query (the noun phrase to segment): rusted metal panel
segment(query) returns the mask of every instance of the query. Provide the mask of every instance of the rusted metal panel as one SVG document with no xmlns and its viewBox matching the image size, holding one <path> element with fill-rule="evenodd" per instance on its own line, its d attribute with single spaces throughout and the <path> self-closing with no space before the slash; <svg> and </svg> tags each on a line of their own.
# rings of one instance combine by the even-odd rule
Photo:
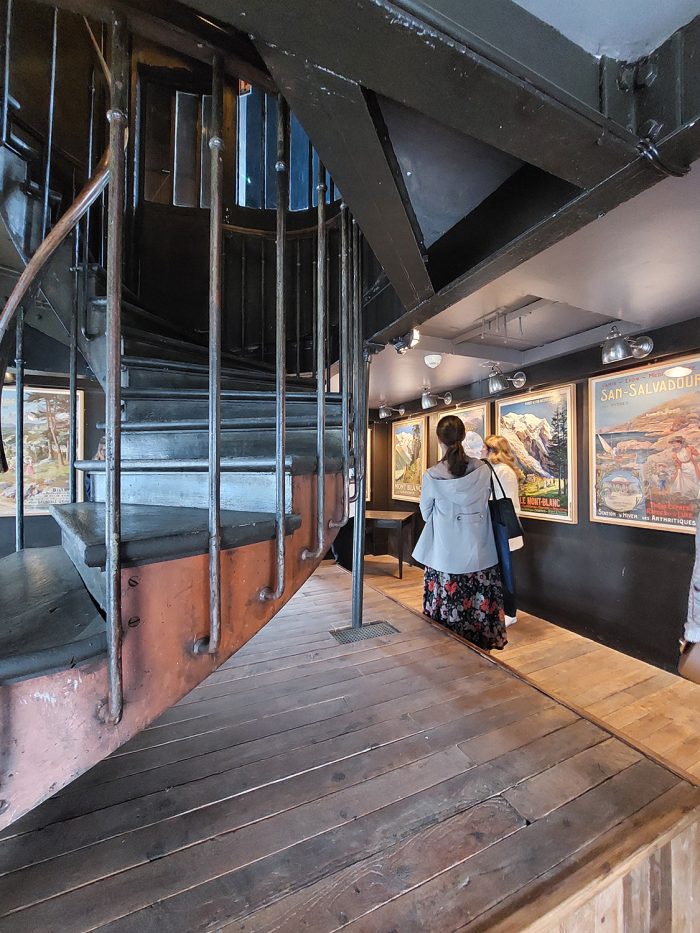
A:
<svg viewBox="0 0 700 933">
<path fill-rule="evenodd" d="M 285 573 L 288 585 L 281 599 L 262 602 L 258 595 L 275 570 L 275 540 L 271 540 L 221 553 L 222 605 L 221 647 L 218 656 L 192 654 L 194 641 L 208 634 L 209 579 L 207 554 L 123 570 L 121 591 L 123 628 L 124 716 L 116 727 L 101 721 L 107 706 L 108 683 L 106 657 L 101 662 L 0 687 L 1 779 L 0 829 L 4 828 L 120 746 L 196 686 L 262 628 L 311 575 L 318 563 L 300 559 L 302 551 L 315 545 L 316 476 L 305 475 L 293 478 L 293 509 L 305 517 L 302 527 L 287 540 Z M 342 501 L 342 473 L 326 476 L 326 527 Z M 334 531 L 327 531 L 327 544 L 333 540 Z"/>
</svg>

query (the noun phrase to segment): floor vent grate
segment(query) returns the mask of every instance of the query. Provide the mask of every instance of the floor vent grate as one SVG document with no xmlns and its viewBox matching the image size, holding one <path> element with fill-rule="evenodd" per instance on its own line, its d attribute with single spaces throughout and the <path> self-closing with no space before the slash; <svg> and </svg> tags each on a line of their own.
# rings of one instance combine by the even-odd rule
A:
<svg viewBox="0 0 700 933">
<path fill-rule="evenodd" d="M 345 644 L 382 636 L 397 634 L 399 630 L 389 623 L 385 621 L 378 621 L 367 624 L 363 624 L 360 628 L 349 627 L 333 630 L 329 633 L 341 644 Z"/>
</svg>

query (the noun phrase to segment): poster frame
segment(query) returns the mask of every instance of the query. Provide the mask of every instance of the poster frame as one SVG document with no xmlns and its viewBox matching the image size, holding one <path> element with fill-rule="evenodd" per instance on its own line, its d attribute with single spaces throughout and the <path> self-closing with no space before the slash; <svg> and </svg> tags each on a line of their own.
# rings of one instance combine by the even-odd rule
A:
<svg viewBox="0 0 700 933">
<path fill-rule="evenodd" d="M 495 424 L 494 433 L 499 435 L 502 407 L 527 400 L 531 401 L 545 398 L 553 393 L 565 391 L 567 396 L 568 416 L 567 444 L 568 462 L 567 478 L 568 484 L 568 512 L 567 516 L 548 515 L 532 512 L 520 502 L 520 512 L 521 518 L 555 522 L 560 524 L 577 525 L 579 521 L 578 514 L 578 423 L 576 405 L 576 382 L 555 385 L 542 389 L 496 400 Z"/>
<path fill-rule="evenodd" d="M 391 498 L 398 501 L 404 501 L 416 503 L 420 502 L 420 494 L 416 497 L 405 494 L 406 493 L 396 494 L 395 485 L 395 464 L 396 460 L 395 443 L 395 432 L 397 428 L 415 424 L 420 424 L 422 428 L 422 432 L 423 442 L 421 448 L 421 478 L 427 469 L 428 450 L 427 437 L 427 417 L 424 415 L 421 415 L 392 421 L 391 426 Z"/>
<path fill-rule="evenodd" d="M 664 531 L 685 534 L 695 534 L 696 528 L 690 526 L 668 525 L 661 522 L 657 523 L 611 518 L 596 515 L 595 509 L 596 499 L 596 483 L 595 440 L 597 436 L 595 414 L 595 387 L 598 383 L 617 377 L 621 378 L 658 368 L 667 369 L 690 361 L 697 363 L 700 359 L 700 353 L 696 353 L 660 360 L 656 360 L 646 364 L 608 372 L 588 379 L 587 411 L 588 419 L 588 442 L 589 452 L 588 456 L 589 482 L 589 519 L 592 523 L 635 528 L 652 531 Z"/>
<path fill-rule="evenodd" d="M 75 460 L 82 460 L 84 456 L 84 436 L 85 432 L 84 401 L 85 390 L 81 389 L 76 389 L 76 449 Z M 70 390 L 66 388 L 33 384 L 25 384 L 23 393 L 40 392 L 51 394 L 69 396 Z M 49 508 L 34 508 L 25 499 L 24 508 L 25 517 L 30 518 L 36 516 L 46 516 L 51 514 Z M 76 501 L 80 502 L 84 501 L 84 490 L 83 483 L 79 481 L 76 484 Z M 3 394 L 5 398 L 11 393 L 15 395 L 14 408 L 16 412 L 16 385 L 8 385 L 3 388 Z M 24 475 L 24 489 L 31 483 L 31 478 Z M 14 517 L 14 506 L 11 514 L 0 515 L 0 518 Z"/>
<path fill-rule="evenodd" d="M 454 415 L 459 416 L 462 412 L 480 408 L 484 415 L 484 440 L 492 431 L 492 407 L 489 399 L 485 399 L 471 403 L 461 403 L 456 406 L 428 415 L 428 467 L 434 466 L 439 460 L 439 451 L 436 433 L 437 424 L 442 417 L 448 415 Z"/>
</svg>

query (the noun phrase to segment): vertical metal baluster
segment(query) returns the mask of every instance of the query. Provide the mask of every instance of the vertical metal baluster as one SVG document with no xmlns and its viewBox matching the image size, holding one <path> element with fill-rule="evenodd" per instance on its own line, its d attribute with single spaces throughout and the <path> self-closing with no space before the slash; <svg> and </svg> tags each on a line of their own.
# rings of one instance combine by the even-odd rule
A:
<svg viewBox="0 0 700 933">
<path fill-rule="evenodd" d="M 350 384 L 350 320 L 349 277 L 348 211 L 346 205 L 342 203 L 340 213 L 340 321 L 340 374 L 342 398 L 341 402 L 343 474 L 343 507 L 341 520 L 329 522 L 329 527 L 334 528 L 344 527 L 349 519 L 349 482 L 350 460 L 349 419 Z"/>
<path fill-rule="evenodd" d="M 301 371 L 301 241 L 297 237 L 296 244 L 296 268 L 295 291 L 296 336 L 296 364 L 295 369 L 297 378 L 299 378 Z"/>
<path fill-rule="evenodd" d="M 49 104 L 48 115 L 48 125 L 46 143 L 42 220 L 42 241 L 45 237 L 48 229 L 50 180 L 52 157 L 55 100 L 58 24 L 58 9 L 54 7 L 52 30 L 52 46 L 50 70 Z"/>
<path fill-rule="evenodd" d="M 221 637 L 221 507 L 220 496 L 221 474 L 221 332 L 222 276 L 223 202 L 223 61 L 217 55 L 213 62 L 212 93 L 212 112 L 209 144 L 211 161 L 210 232 L 209 257 L 209 391 L 208 421 L 209 443 L 208 483 L 209 583 L 209 637 L 195 644 L 195 652 L 214 654 L 219 650 Z"/>
<path fill-rule="evenodd" d="M 278 95 L 277 118 L 277 157 L 275 166 L 276 172 L 277 205 L 276 212 L 276 366 L 276 581 L 274 587 L 265 587 L 260 594 L 261 600 L 275 600 L 282 597 L 285 587 L 286 476 L 286 300 L 286 260 L 287 208 L 289 196 L 289 115 L 287 105 L 282 95 Z"/>
<path fill-rule="evenodd" d="M 323 557 L 325 550 L 325 533 L 326 529 L 325 512 L 325 341 L 325 324 L 327 309 L 326 274 L 327 234 L 325 220 L 325 169 L 319 159 L 317 191 L 318 191 L 317 238 L 318 246 L 317 265 L 316 368 L 317 403 L 317 517 L 316 547 L 304 549 L 302 559 L 309 560 Z"/>
<path fill-rule="evenodd" d="M 312 364 L 311 366 L 312 378 L 316 378 L 317 369 L 316 364 L 318 355 L 317 350 L 317 329 L 318 307 L 317 269 L 318 255 L 318 242 L 314 240 L 311 252 L 312 266 L 312 359 Z"/>
<path fill-rule="evenodd" d="M 265 251 L 266 241 L 265 237 L 260 237 L 261 247 L 261 302 L 260 325 L 260 337 L 261 343 L 260 358 L 263 363 L 265 359 L 265 310 L 266 282 L 266 255 Z"/>
<path fill-rule="evenodd" d="M 92 207 L 86 211 L 83 226 L 82 261 L 82 324 L 86 337 L 89 331 L 87 317 L 88 291 L 88 285 L 90 254 L 90 245 L 91 219 Z M 88 143 L 87 160 L 87 178 L 92 177 L 94 155 L 93 151 L 94 139 L 95 93 L 95 69 L 92 68 L 90 84 L 88 91 L 89 99 Z"/>
<path fill-rule="evenodd" d="M 326 391 L 330 393 L 331 383 L 331 347 L 330 302 L 328 298 L 330 294 L 330 264 L 327 260 L 326 264 L 325 281 L 325 286 L 328 306 L 326 315 L 324 340 L 325 350 L 325 365 L 324 374 Z"/>
<path fill-rule="evenodd" d="M 12 0 L 6 0 L 6 14 L 4 34 L 3 80 L 2 130 L 2 143 L 5 144 L 8 138 L 9 120 L 10 76 L 11 42 L 12 36 Z"/>
<path fill-rule="evenodd" d="M 109 166 L 110 172 L 107 241 L 106 352 L 105 427 L 106 465 L 105 519 L 106 533 L 106 602 L 109 678 L 109 697 L 108 720 L 115 725 L 121 720 L 123 709 L 122 635 L 121 604 L 121 478 L 120 474 L 121 456 L 121 321 L 123 217 L 125 201 L 125 147 L 127 120 L 128 80 L 128 40 L 125 21 L 120 15 L 112 17 L 112 58 L 109 121 Z"/>
<path fill-rule="evenodd" d="M 246 342 L 246 244 L 245 235 L 241 235 L 241 352 L 245 354 Z"/>
<path fill-rule="evenodd" d="M 24 426 L 24 361 L 23 356 L 24 334 L 24 307 L 20 306 L 17 313 L 15 355 L 16 436 L 15 445 L 15 550 L 20 551 L 24 549 L 25 536 L 24 531 Z"/>
<path fill-rule="evenodd" d="M 77 344 L 79 305 L 79 285 L 80 281 L 79 258 L 80 253 L 79 226 L 74 231 L 74 286 L 72 311 L 70 327 L 69 368 L 69 449 L 68 453 L 69 463 L 69 499 L 71 503 L 77 502 L 77 476 L 75 467 L 77 440 Z"/>
</svg>

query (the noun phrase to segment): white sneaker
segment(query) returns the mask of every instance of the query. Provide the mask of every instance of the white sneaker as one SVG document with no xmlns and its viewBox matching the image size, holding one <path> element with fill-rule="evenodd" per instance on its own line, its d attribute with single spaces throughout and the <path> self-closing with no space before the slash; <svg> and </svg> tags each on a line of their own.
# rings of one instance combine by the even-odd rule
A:
<svg viewBox="0 0 700 933">
<path fill-rule="evenodd" d="M 517 616 L 507 616 L 506 614 L 505 619 L 505 626 L 508 627 L 516 623 L 517 621 Z"/>
</svg>

